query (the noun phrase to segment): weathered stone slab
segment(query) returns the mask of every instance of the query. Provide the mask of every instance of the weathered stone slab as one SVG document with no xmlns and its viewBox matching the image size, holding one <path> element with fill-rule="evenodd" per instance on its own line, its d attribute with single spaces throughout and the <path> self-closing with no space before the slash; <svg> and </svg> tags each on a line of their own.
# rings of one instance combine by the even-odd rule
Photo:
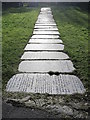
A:
<svg viewBox="0 0 90 120">
<path fill-rule="evenodd" d="M 55 23 L 54 19 L 50 19 L 46 18 L 48 19 L 39 19 L 35 22 L 37 23 L 38 22 L 54 22 Z"/>
<path fill-rule="evenodd" d="M 61 34 L 57 31 L 43 31 L 37 30 L 39 31 L 34 31 L 33 34 L 40 35 L 59 35 Z"/>
<path fill-rule="evenodd" d="M 42 29 L 50 29 L 48 30 L 53 29 L 58 29 L 57 26 L 48 26 L 50 25 L 46 26 L 40 25 L 42 26 L 36 26 L 33 28 Z"/>
<path fill-rule="evenodd" d="M 49 15 L 48 16 L 42 15 L 41 15 L 37 17 L 39 18 L 37 19 L 48 19 L 46 18 L 50 19 L 53 19 L 53 16 Z"/>
<path fill-rule="evenodd" d="M 41 24 L 35 24 L 35 26 L 56 26 L 55 22 L 54 24 L 47 23 L 43 23 Z"/>
<path fill-rule="evenodd" d="M 24 50 L 31 50 L 36 51 L 40 50 L 40 51 L 44 50 L 49 51 L 59 51 L 64 50 L 64 45 L 60 44 L 27 44 Z"/>
<path fill-rule="evenodd" d="M 29 60 L 36 59 L 34 60 L 38 59 L 41 60 L 39 59 L 43 60 L 42 59 L 46 60 L 50 60 L 54 59 L 52 60 L 63 59 L 68 59 L 69 58 L 68 55 L 62 52 L 49 52 L 45 51 L 47 52 L 43 51 L 45 52 L 24 52 L 24 53 L 21 58 L 22 59 L 29 59 L 27 60 L 31 59 Z"/>
<path fill-rule="evenodd" d="M 56 28 L 51 28 L 53 29 L 49 28 L 51 29 L 44 28 L 46 29 L 42 28 L 43 29 L 37 28 L 39 29 L 33 29 L 36 31 L 58 31 L 58 29 Z"/>
<path fill-rule="evenodd" d="M 40 60 L 30 61 L 26 60 L 28 61 L 22 61 L 19 65 L 19 69 L 18 67 L 19 72 L 29 72 L 34 73 L 32 72 L 36 73 L 40 72 L 41 73 L 46 73 L 51 71 L 54 72 L 66 73 L 70 73 L 74 71 L 75 69 L 73 66 L 72 62 L 69 60 Z"/>
<path fill-rule="evenodd" d="M 51 11 L 51 8 L 47 7 L 43 7 L 42 9 L 41 7 L 41 11 Z"/>
<path fill-rule="evenodd" d="M 51 21 L 42 21 L 40 20 L 35 23 L 37 24 L 55 24 L 55 22 Z"/>
<path fill-rule="evenodd" d="M 56 94 L 73 94 L 77 93 L 82 94 L 86 91 L 82 83 L 79 78 L 73 75 L 63 75 L 61 74 L 57 76 L 55 75 L 50 76 L 47 74 L 29 74 L 23 73 L 25 74 L 17 74 L 12 77 L 9 81 L 6 87 L 6 91 L 11 92 L 19 92 L 34 93 L 41 93 Z"/>
<path fill-rule="evenodd" d="M 56 44 L 59 43 L 63 43 L 61 39 L 31 39 L 30 38 L 29 43 L 33 43 L 36 44 L 34 43 L 40 44 L 44 44 L 42 43 L 47 44 L 54 44 L 52 43 Z"/>
<path fill-rule="evenodd" d="M 48 18 L 49 17 L 46 17 L 42 18 L 38 18 L 37 21 L 50 21 L 54 22 L 56 21 L 52 18 L 54 17 Z"/>
<path fill-rule="evenodd" d="M 30 38 L 39 39 L 37 38 L 44 39 L 42 38 L 47 39 L 47 38 L 54 39 L 58 39 L 59 37 L 59 35 L 34 35 Z"/>
</svg>

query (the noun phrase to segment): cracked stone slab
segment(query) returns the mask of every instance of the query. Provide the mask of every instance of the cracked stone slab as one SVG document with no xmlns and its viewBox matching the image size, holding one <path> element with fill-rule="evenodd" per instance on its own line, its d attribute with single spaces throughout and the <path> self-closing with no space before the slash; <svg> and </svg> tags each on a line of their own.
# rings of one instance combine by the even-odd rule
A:
<svg viewBox="0 0 90 120">
<path fill-rule="evenodd" d="M 63 43 L 61 39 L 31 39 L 30 38 L 29 43 L 33 43 L 36 44 L 34 43 L 41 44 L 54 44 L 52 43 L 56 44 L 59 43 L 57 44 L 62 43 Z"/>
<path fill-rule="evenodd" d="M 58 29 L 57 26 L 48 26 L 50 25 L 46 26 L 40 25 L 42 26 L 36 26 L 33 28 L 40 29 L 50 29 L 48 30 L 53 29 Z"/>
<path fill-rule="evenodd" d="M 39 24 L 35 24 L 35 26 L 42 26 L 40 25 L 45 26 L 56 26 L 56 24 L 54 22 L 53 24 L 47 23 L 43 23 L 41 24 L 40 22 Z"/>
<path fill-rule="evenodd" d="M 64 50 L 64 45 L 62 44 L 27 44 L 24 50 L 31 50 L 36 51 L 41 50 L 54 51 L 59 51 Z"/>
<path fill-rule="evenodd" d="M 32 61 L 34 60 L 30 61 L 26 60 L 27 61 L 22 61 L 19 65 L 18 71 L 21 72 L 28 72 L 32 73 L 30 72 L 35 73 L 46 73 L 52 71 L 52 72 L 67 73 L 72 73 L 75 69 L 73 66 L 72 62 L 69 60 L 38 60 Z"/>
<path fill-rule="evenodd" d="M 50 60 L 55 59 L 53 60 L 58 59 L 69 59 L 68 55 L 62 52 L 24 52 L 24 53 L 21 58 L 22 59 L 26 59 L 30 60 L 34 59 L 34 60 L 38 59 L 41 60 L 39 59 L 43 60 L 42 59 L 46 60 Z"/>
<path fill-rule="evenodd" d="M 42 31 L 38 30 L 40 31 L 34 31 L 33 34 L 39 35 L 43 35 L 41 34 L 46 35 L 59 35 L 61 34 L 57 31 Z"/>
<path fill-rule="evenodd" d="M 85 89 L 82 83 L 79 78 L 73 75 L 63 75 L 61 74 L 57 76 L 55 75 L 50 76 L 47 74 L 32 74 L 24 73 L 22 74 L 17 74 L 12 77 L 8 82 L 6 87 L 6 91 L 9 92 L 19 92 L 34 93 L 40 93 L 45 94 L 43 93 L 54 94 L 73 94 L 77 93 L 81 94 L 85 93 L 86 90 Z"/>
<path fill-rule="evenodd" d="M 59 35 L 34 35 L 30 38 L 39 39 L 37 38 L 44 39 L 48 39 L 46 38 L 53 39 L 58 39 L 59 37 Z"/>
</svg>

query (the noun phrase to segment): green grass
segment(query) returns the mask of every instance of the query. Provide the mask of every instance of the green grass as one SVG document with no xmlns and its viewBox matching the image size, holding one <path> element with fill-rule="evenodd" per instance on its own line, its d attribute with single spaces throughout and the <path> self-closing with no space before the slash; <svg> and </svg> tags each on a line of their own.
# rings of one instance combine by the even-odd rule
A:
<svg viewBox="0 0 90 120">
<path fill-rule="evenodd" d="M 20 58 L 24 51 L 24 48 L 31 36 L 33 31 L 34 25 L 37 19 L 37 17 L 39 13 L 40 9 L 38 8 L 31 8 L 33 9 L 27 8 L 11 8 L 5 11 L 3 11 L 2 22 L 2 37 L 3 35 L 2 42 L 2 71 L 3 87 L 4 88 L 7 82 L 12 76 L 12 75 L 17 73 L 18 71 L 18 66 L 20 62 Z"/>
<path fill-rule="evenodd" d="M 76 70 L 75 74 L 81 79 L 84 84 L 86 88 L 90 86 L 88 78 L 88 15 L 87 11 L 83 11 L 78 7 L 73 7 L 67 6 L 69 7 L 54 7 L 52 8 L 54 17 L 58 26 L 59 31 L 61 35 L 61 39 L 63 40 L 65 47 L 64 53 L 65 51 L 70 57 L 76 69 Z M 3 85 L 5 86 L 7 82 L 12 76 L 12 75 L 17 73 L 18 71 L 18 66 L 20 62 L 20 58 L 24 51 L 24 48 L 28 41 L 32 33 L 34 26 L 36 20 L 39 13 L 39 8 L 32 9 L 24 8 L 11 8 L 3 12 L 3 18 L 2 22 L 3 28 L 2 26 L 3 34 L 2 45 L 3 49 L 2 54 L 3 63 L 2 65 L 3 81 Z"/>
<path fill-rule="evenodd" d="M 89 83 L 88 76 L 88 15 L 87 11 L 83 11 L 78 7 L 73 7 L 67 6 L 69 7 L 61 7 L 53 8 L 54 19 L 55 19 L 58 26 L 59 31 L 61 35 L 61 39 L 63 40 L 65 46 L 65 50 L 64 50 L 70 57 L 70 58 L 72 61 L 76 69 L 76 70 L 75 74 L 82 80 L 86 88 L 90 85 Z"/>
</svg>

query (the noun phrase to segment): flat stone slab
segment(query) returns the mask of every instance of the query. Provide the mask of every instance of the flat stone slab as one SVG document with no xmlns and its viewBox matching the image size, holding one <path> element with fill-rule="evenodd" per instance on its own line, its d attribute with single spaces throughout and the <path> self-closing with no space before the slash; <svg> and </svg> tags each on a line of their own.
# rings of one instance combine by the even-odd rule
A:
<svg viewBox="0 0 90 120">
<path fill-rule="evenodd" d="M 40 24 L 35 24 L 35 26 L 56 26 L 56 24 L 54 22 L 53 24 L 47 23 L 41 23 L 43 24 L 38 23 Z"/>
<path fill-rule="evenodd" d="M 51 11 L 51 8 L 47 7 L 43 7 L 42 9 L 41 7 L 41 11 Z"/>
<path fill-rule="evenodd" d="M 34 30 L 33 34 L 42 35 L 42 34 L 45 35 L 59 35 L 61 34 L 57 31 L 39 31 L 41 30 L 37 31 Z"/>
<path fill-rule="evenodd" d="M 28 50 L 39 51 L 37 50 L 43 51 L 41 50 L 45 51 L 43 50 L 52 51 L 59 51 L 64 50 L 64 45 L 60 44 L 27 44 L 24 50 Z"/>
<path fill-rule="evenodd" d="M 40 21 L 42 20 L 38 21 L 37 20 L 36 24 L 55 24 L 56 26 L 55 22 L 51 21 Z"/>
<path fill-rule="evenodd" d="M 50 21 L 55 22 L 55 21 L 52 16 L 50 19 L 50 17 L 48 18 L 49 17 L 45 17 L 41 18 L 38 18 L 37 21 Z"/>
<path fill-rule="evenodd" d="M 59 35 L 34 35 L 30 38 L 39 39 L 37 38 L 44 39 L 48 39 L 46 38 L 51 39 L 58 39 L 59 37 Z"/>
<path fill-rule="evenodd" d="M 21 59 L 25 59 L 32 60 L 32 59 L 37 60 L 35 59 L 41 60 L 39 59 L 44 60 L 51 60 L 64 59 L 69 59 L 68 55 L 62 52 L 47 52 L 43 51 L 45 52 L 24 52 L 24 53 L 21 58 Z"/>
<path fill-rule="evenodd" d="M 7 86 L 6 87 L 6 91 L 9 92 L 18 92 L 33 93 L 40 93 L 44 94 L 42 93 L 55 94 L 73 94 L 77 93 L 82 94 L 86 91 L 82 83 L 79 78 L 73 75 L 63 75 L 61 74 L 57 76 L 55 75 L 50 76 L 47 74 L 29 74 L 24 73 L 22 74 L 17 74 L 12 77 L 8 82 Z"/>
<path fill-rule="evenodd" d="M 46 29 L 42 28 L 40 29 L 39 27 L 38 29 L 34 29 L 34 31 L 58 31 L 58 28 L 49 28 L 51 29 L 44 28 Z"/>
<path fill-rule="evenodd" d="M 52 43 L 56 44 L 59 43 L 57 44 L 62 43 L 63 43 L 61 39 L 31 39 L 30 38 L 29 43 L 33 43 L 36 44 L 34 43 L 41 44 L 54 44 Z"/>
<path fill-rule="evenodd" d="M 39 73 L 46 73 L 52 71 L 52 72 L 67 73 L 72 73 L 75 69 L 73 66 L 72 62 L 69 60 L 40 60 L 30 61 L 26 60 L 28 61 L 22 61 L 19 65 L 18 71 L 20 72 L 24 72 Z"/>
<path fill-rule="evenodd" d="M 58 29 L 57 26 L 48 26 L 50 25 L 46 26 L 40 25 L 42 26 L 36 26 L 33 28 L 42 29 L 50 29 L 48 30 L 53 29 Z"/>
</svg>

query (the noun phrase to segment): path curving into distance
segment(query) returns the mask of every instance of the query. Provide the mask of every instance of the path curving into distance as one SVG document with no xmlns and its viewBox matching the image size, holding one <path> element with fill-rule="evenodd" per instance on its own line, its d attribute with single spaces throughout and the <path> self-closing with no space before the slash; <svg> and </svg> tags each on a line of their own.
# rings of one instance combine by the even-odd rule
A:
<svg viewBox="0 0 90 120">
<path fill-rule="evenodd" d="M 21 57 L 21 62 L 19 65 L 18 69 L 19 73 L 13 76 L 8 82 L 6 87 L 6 91 L 11 92 L 20 92 L 33 93 L 37 93 L 60 94 L 72 94 L 79 93 L 83 94 L 85 91 L 85 89 L 82 83 L 78 77 L 73 75 L 73 72 L 75 69 L 71 60 L 70 60 L 68 55 L 63 52 L 64 48 L 63 42 L 60 38 L 60 34 L 58 31 L 58 29 L 52 14 L 51 8 L 41 8 L 41 10 L 35 25 L 32 37 L 30 39 L 25 47 L 23 55 Z"/>
</svg>

